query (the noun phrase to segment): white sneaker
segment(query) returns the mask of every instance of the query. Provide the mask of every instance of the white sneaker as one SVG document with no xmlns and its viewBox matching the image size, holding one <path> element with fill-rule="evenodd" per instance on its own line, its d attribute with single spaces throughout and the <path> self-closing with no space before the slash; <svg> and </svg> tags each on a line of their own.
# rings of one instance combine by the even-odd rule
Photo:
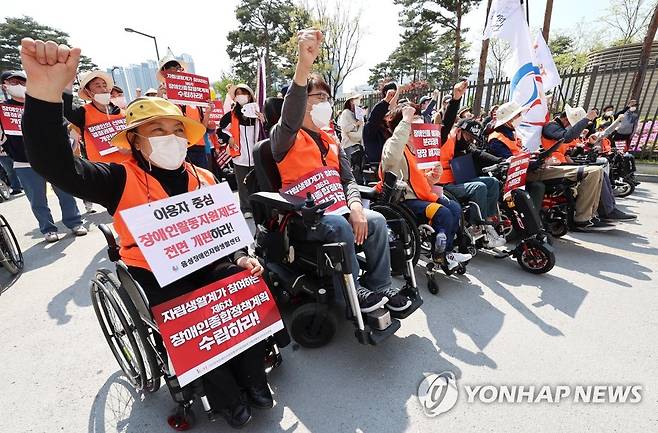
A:
<svg viewBox="0 0 658 433">
<path fill-rule="evenodd" d="M 57 242 L 59 239 L 58 233 L 56 232 L 49 232 L 44 235 L 46 242 L 51 243 Z"/>
<path fill-rule="evenodd" d="M 445 260 L 446 258 L 446 262 L 448 270 L 452 271 L 454 269 L 459 266 L 459 262 L 455 260 L 450 257 L 450 254 L 447 254 Z"/>
<path fill-rule="evenodd" d="M 472 259 L 474 257 L 470 254 L 467 254 L 455 252 L 451 252 L 447 254 L 446 253 L 446 258 L 449 260 L 455 261 L 459 263 L 463 263 L 468 261 Z"/>
<path fill-rule="evenodd" d="M 253 218 L 253 216 L 252 212 L 244 212 L 244 217 L 245 219 L 249 219 Z"/>
<path fill-rule="evenodd" d="M 72 233 L 76 236 L 83 236 L 87 234 L 89 232 L 88 231 L 83 225 L 80 225 L 76 226 L 71 229 Z"/>
<path fill-rule="evenodd" d="M 485 225 L 486 238 L 487 240 L 485 245 L 489 248 L 495 248 L 503 246 L 506 244 L 506 239 L 498 234 L 495 230 L 493 226 Z"/>
</svg>

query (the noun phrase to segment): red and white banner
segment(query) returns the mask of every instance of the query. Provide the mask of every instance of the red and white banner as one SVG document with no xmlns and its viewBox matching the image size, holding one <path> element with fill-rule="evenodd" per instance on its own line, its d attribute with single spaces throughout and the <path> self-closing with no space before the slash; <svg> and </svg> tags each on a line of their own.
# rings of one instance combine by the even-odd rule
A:
<svg viewBox="0 0 658 433">
<path fill-rule="evenodd" d="M 103 156 L 110 154 L 119 150 L 119 149 L 110 144 L 110 140 L 118 133 L 126 128 L 126 122 L 125 117 L 102 122 L 90 125 L 86 128 L 92 138 L 92 143 L 84 143 L 88 146 L 93 144 L 99 152 Z"/>
<path fill-rule="evenodd" d="M 164 286 L 252 243 L 253 239 L 245 219 L 228 184 L 225 182 L 120 211 L 120 214 L 160 285 Z"/>
<path fill-rule="evenodd" d="M 326 209 L 325 214 L 333 214 L 342 215 L 349 212 L 343 187 L 341 181 L 339 172 L 333 168 L 323 166 L 306 174 L 297 180 L 290 186 L 280 190 L 280 194 L 286 194 L 306 199 L 307 193 L 310 193 L 316 204 L 321 204 L 333 199 L 334 203 Z"/>
<path fill-rule="evenodd" d="M 210 102 L 209 109 L 211 110 L 208 116 L 209 120 L 215 122 L 217 128 L 219 125 L 219 123 L 224 114 L 224 103 L 220 100 L 215 100 Z"/>
<path fill-rule="evenodd" d="M 440 150 L 440 125 L 432 124 L 422 124 L 412 123 L 412 130 L 413 144 L 417 161 L 417 167 L 420 169 L 427 169 L 432 168 L 439 162 Z"/>
<path fill-rule="evenodd" d="M 24 110 L 24 106 L 7 104 L 0 104 L 0 123 L 5 134 L 8 135 L 13 135 L 22 136 L 21 120 Z"/>
<path fill-rule="evenodd" d="M 530 160 L 530 153 L 521 153 L 512 157 L 508 171 L 506 181 L 504 187 L 504 197 L 507 197 L 513 189 L 523 189 L 525 188 L 527 172 Z"/>
<path fill-rule="evenodd" d="M 200 106 L 204 107 L 208 105 L 210 101 L 210 95 L 209 78 L 193 74 L 182 72 L 178 72 L 172 73 L 170 72 L 165 74 L 166 95 L 168 100 L 173 103 L 180 105 Z"/>
<path fill-rule="evenodd" d="M 182 387 L 284 328 L 283 323 L 272 294 L 261 277 L 252 276 L 250 271 L 246 270 L 153 307 L 152 311 L 179 382 Z"/>
</svg>

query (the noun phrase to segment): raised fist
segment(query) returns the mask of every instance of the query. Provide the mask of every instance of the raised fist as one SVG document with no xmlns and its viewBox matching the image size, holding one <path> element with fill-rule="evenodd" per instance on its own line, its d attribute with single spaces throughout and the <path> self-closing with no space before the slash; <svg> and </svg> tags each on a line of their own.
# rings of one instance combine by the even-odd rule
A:
<svg viewBox="0 0 658 433">
<path fill-rule="evenodd" d="M 24 37 L 21 42 L 21 56 L 22 64 L 27 76 L 27 91 L 30 96 L 49 102 L 60 102 L 62 92 L 75 77 L 80 57 L 81 50 L 77 48 L 70 48 L 63 44 L 58 44 L 52 41 L 45 42 Z"/>
<path fill-rule="evenodd" d="M 298 38 L 299 64 L 310 69 L 319 54 L 323 39 L 323 35 L 321 31 L 312 29 L 306 29 L 298 32 L 297 36 Z"/>
<path fill-rule="evenodd" d="M 458 100 L 463 96 L 466 91 L 468 87 L 468 83 L 466 79 L 454 85 L 453 90 L 453 99 Z"/>
</svg>

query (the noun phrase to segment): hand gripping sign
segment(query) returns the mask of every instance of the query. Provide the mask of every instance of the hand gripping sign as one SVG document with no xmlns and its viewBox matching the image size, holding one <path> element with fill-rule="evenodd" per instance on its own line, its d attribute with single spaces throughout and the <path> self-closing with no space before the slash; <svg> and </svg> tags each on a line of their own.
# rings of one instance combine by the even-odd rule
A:
<svg viewBox="0 0 658 433">
<path fill-rule="evenodd" d="M 252 243 L 254 239 L 227 183 L 221 183 L 193 191 L 124 210 L 120 214 L 160 285 L 164 286 L 193 272 Z"/>
<path fill-rule="evenodd" d="M 440 148 L 440 125 L 430 124 L 418 124 L 414 123 L 412 126 L 413 145 L 417 161 L 417 168 L 424 169 L 433 168 L 439 162 Z"/>
<path fill-rule="evenodd" d="M 250 271 L 245 270 L 169 301 L 152 307 L 152 311 L 180 384 L 184 386 L 283 328 L 283 323 L 272 295 L 262 278 L 251 275 Z"/>
<path fill-rule="evenodd" d="M 334 203 L 326 209 L 325 214 L 329 214 L 342 215 L 349 212 L 346 201 L 345 195 L 341 181 L 339 172 L 334 168 L 323 166 L 306 174 L 294 182 L 292 185 L 280 190 L 280 194 L 286 194 L 306 199 L 308 192 L 314 200 L 315 204 L 321 204 L 333 199 Z"/>
<path fill-rule="evenodd" d="M 504 188 L 504 197 L 507 198 L 513 189 L 524 189 L 525 187 L 527 172 L 529 165 L 530 157 L 530 153 L 521 153 L 512 157 L 510 163 Z"/>
<path fill-rule="evenodd" d="M 5 104 L 0 104 L 0 123 L 5 134 L 10 135 L 22 136 L 21 121 L 24 109 L 24 107 L 19 105 Z"/>
<path fill-rule="evenodd" d="M 92 139 L 92 143 L 87 143 L 85 144 L 95 146 L 101 156 L 104 156 L 115 152 L 119 150 L 118 148 L 110 144 L 110 140 L 117 134 L 126 128 L 126 121 L 124 117 L 93 124 L 87 127 L 87 130 Z"/>
<path fill-rule="evenodd" d="M 167 99 L 171 102 L 180 105 L 201 106 L 206 107 L 210 101 L 209 78 L 193 74 L 182 72 L 169 72 L 165 74 L 165 82 Z"/>
<path fill-rule="evenodd" d="M 214 122 L 218 126 L 220 121 L 224 114 L 223 102 L 220 100 L 215 100 L 210 102 L 209 108 L 211 111 L 208 116 L 208 120 Z"/>
</svg>

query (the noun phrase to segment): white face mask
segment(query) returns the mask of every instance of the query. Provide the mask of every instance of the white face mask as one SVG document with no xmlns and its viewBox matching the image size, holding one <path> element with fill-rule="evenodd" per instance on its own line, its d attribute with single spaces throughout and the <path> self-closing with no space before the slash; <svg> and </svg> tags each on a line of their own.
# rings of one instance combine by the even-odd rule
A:
<svg viewBox="0 0 658 433">
<path fill-rule="evenodd" d="M 331 104 L 327 101 L 316 104 L 313 105 L 310 113 L 313 123 L 320 129 L 328 127 L 330 123 L 332 114 L 332 108 Z"/>
<path fill-rule="evenodd" d="M 93 99 L 98 103 L 102 105 L 108 105 L 111 99 L 111 94 L 109 93 L 99 93 L 93 95 Z"/>
<path fill-rule="evenodd" d="M 118 96 L 120 97 L 115 97 L 110 99 L 110 102 L 119 108 L 123 109 L 124 108 L 127 106 L 126 100 L 124 96 Z"/>
<path fill-rule="evenodd" d="M 7 88 L 7 93 L 11 96 L 15 98 L 19 98 L 21 99 L 25 98 L 26 91 L 26 87 L 22 85 L 8 85 Z"/>
<path fill-rule="evenodd" d="M 243 106 L 249 103 L 249 97 L 246 95 L 236 95 L 235 100 L 239 105 Z"/>
<path fill-rule="evenodd" d="M 629 111 L 633 112 L 637 110 L 637 107 L 633 106 L 632 105 L 629 109 Z"/>
<path fill-rule="evenodd" d="M 607 116 L 611 116 L 613 115 L 613 111 L 611 110 L 607 111 L 603 114 Z"/>
<path fill-rule="evenodd" d="M 181 137 L 171 134 L 171 135 L 152 137 L 147 137 L 151 146 L 152 151 L 148 158 L 153 164 L 161 168 L 169 170 L 174 170 L 180 167 L 186 158 L 188 142 L 186 138 Z"/>
</svg>

